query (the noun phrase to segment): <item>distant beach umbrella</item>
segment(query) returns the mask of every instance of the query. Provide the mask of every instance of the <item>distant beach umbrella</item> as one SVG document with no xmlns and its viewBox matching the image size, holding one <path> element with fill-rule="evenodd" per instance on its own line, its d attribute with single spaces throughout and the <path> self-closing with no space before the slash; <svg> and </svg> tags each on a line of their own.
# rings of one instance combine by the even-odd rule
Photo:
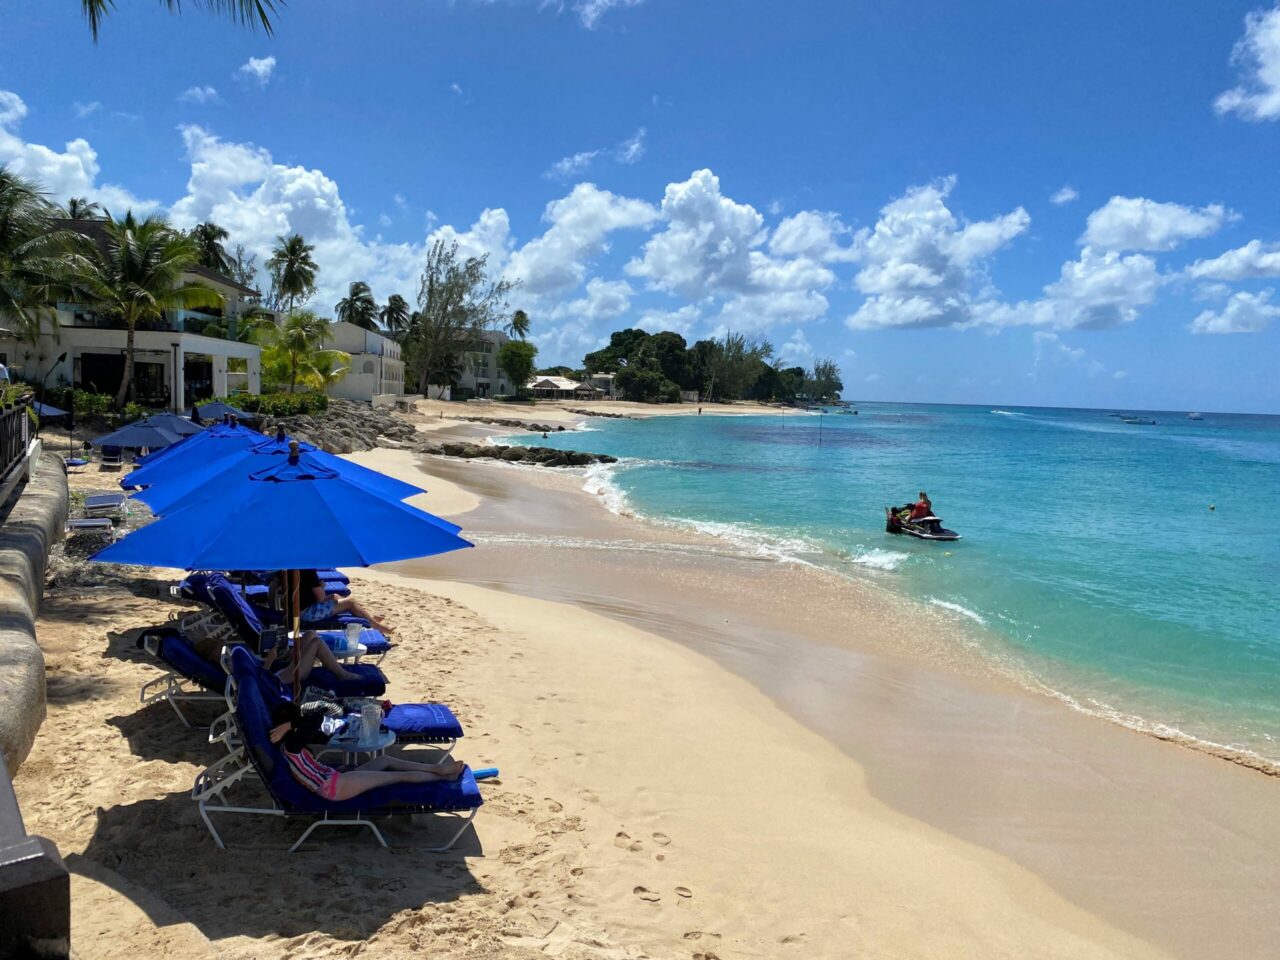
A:
<svg viewBox="0 0 1280 960">
<path fill-rule="evenodd" d="M 241 419 L 252 419 L 254 415 L 241 410 L 221 401 L 213 401 L 197 407 L 199 416 L 206 421 L 220 418 L 225 415 L 233 415 Z"/>
<path fill-rule="evenodd" d="M 124 448 L 152 448 L 167 447 L 178 443 L 182 438 L 179 434 L 162 427 L 135 422 L 127 425 L 109 434 L 97 438 L 91 441 L 95 446 L 114 446 Z"/>
<path fill-rule="evenodd" d="M 218 424 L 185 438 L 172 446 L 138 459 L 139 468 L 119 480 L 121 486 L 127 488 L 144 486 L 154 482 L 162 473 L 157 469 L 161 463 L 172 465 L 174 469 L 187 469 L 191 467 L 177 467 L 181 463 L 195 465 L 262 441 L 264 437 L 257 432 L 246 427 Z"/>
<path fill-rule="evenodd" d="M 171 431 L 181 436 L 190 436 L 203 432 L 204 428 L 179 415 L 169 412 L 162 412 L 147 417 L 138 422 L 146 425 L 157 426 Z"/>
</svg>

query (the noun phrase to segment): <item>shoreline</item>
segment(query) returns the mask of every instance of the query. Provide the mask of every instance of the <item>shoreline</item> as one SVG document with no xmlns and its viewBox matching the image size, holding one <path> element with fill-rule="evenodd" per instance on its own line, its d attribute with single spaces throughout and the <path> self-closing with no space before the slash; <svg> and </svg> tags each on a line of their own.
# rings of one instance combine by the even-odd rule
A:
<svg viewBox="0 0 1280 960">
<path fill-rule="evenodd" d="M 972 655 L 955 656 L 956 625 L 916 604 L 872 604 L 866 594 L 893 594 L 888 587 L 851 580 L 858 588 L 805 594 L 815 579 L 781 564 L 688 549 L 709 539 L 607 511 L 599 499 L 574 488 L 582 477 L 428 458 L 429 475 L 465 486 L 472 481 L 485 489 L 485 504 L 461 522 L 484 545 L 484 570 L 428 561 L 400 566 L 414 575 L 475 584 L 568 602 L 683 643 L 742 677 L 866 768 L 873 795 L 923 821 L 1012 858 L 1088 909 L 1157 940 L 1167 921 L 1184 928 L 1173 939 L 1196 944 L 1184 955 L 1212 957 L 1222 943 L 1197 931 L 1210 911 L 1247 926 L 1261 917 L 1262 905 L 1209 896 L 1215 907 L 1193 906 L 1210 892 L 1202 889 L 1182 907 L 1201 920 L 1179 923 L 1158 903 L 1171 875 L 1198 889 L 1204 881 L 1188 876 L 1184 859 L 1191 851 L 1226 888 L 1244 883 L 1255 895 L 1280 881 L 1280 873 L 1262 863 L 1280 852 L 1280 831 L 1266 824 L 1263 813 L 1274 801 L 1274 781 L 1247 767 L 1074 710 L 1055 698 L 972 669 Z M 1248 842 L 1231 848 L 1253 867 L 1247 882 L 1226 865 L 1237 857 L 1202 840 L 1178 839 L 1191 824 L 1211 834 L 1217 827 L 1213 812 L 1226 802 Z M 773 616 L 724 587 L 727 582 L 746 598 L 780 583 L 779 593 L 806 597 L 824 616 L 807 618 L 802 601 Z M 849 593 L 860 593 L 863 606 L 843 624 L 857 640 L 836 636 L 829 621 L 837 607 L 849 607 Z M 877 707 L 852 712 L 832 693 L 835 676 Z M 592 538 L 630 537 L 649 544 L 649 549 L 605 552 Z M 850 728 L 884 725 L 887 709 L 894 729 L 889 748 Z M 929 647 L 928 659 L 900 648 L 902 637 Z M 717 629 L 715 610 L 733 610 L 732 628 Z M 1126 876 L 1129 883 L 1095 886 L 1096 876 Z M 754 644 L 736 644 L 732 633 L 750 627 Z M 677 563 L 679 573 L 662 578 L 652 568 Z M 806 645 L 805 667 L 795 668 L 797 642 Z M 1182 791 L 1186 799 L 1168 804 L 1164 798 Z M 1064 764 L 1075 776 L 1045 770 Z M 998 758 L 979 755 L 994 743 Z M 1058 748 L 1031 742 L 1039 734 Z M 884 700 L 891 690 L 905 703 Z M 1024 824 L 1011 836 L 1008 823 Z M 1059 835 L 1047 842 L 1035 832 Z M 868 613 L 867 605 L 892 608 Z"/>
</svg>

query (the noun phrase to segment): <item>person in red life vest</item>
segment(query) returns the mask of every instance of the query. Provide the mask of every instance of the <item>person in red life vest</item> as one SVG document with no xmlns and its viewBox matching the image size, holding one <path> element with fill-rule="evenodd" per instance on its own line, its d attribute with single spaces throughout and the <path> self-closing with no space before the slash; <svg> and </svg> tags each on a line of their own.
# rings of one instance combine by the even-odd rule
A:
<svg viewBox="0 0 1280 960">
<path fill-rule="evenodd" d="M 932 505 L 925 491 L 919 491 L 919 501 L 912 505 L 909 519 L 913 521 L 917 521 L 933 515 L 933 510 Z"/>
</svg>

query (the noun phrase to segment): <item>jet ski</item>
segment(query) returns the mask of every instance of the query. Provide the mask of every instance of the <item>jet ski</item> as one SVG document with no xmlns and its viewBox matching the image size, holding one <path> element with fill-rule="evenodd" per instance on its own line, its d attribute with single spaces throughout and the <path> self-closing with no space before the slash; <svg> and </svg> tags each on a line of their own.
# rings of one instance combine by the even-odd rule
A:
<svg viewBox="0 0 1280 960">
<path fill-rule="evenodd" d="M 962 537 L 957 533 L 943 527 L 941 519 L 933 515 L 915 520 L 909 519 L 910 507 L 902 508 L 885 507 L 886 519 L 886 533 L 903 534 L 927 541 L 958 541 Z"/>
</svg>

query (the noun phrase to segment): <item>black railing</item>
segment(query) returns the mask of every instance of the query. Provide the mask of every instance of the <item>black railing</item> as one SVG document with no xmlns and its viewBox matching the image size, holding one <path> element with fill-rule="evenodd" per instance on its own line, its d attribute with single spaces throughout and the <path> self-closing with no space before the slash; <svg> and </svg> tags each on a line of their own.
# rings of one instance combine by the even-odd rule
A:
<svg viewBox="0 0 1280 960">
<path fill-rule="evenodd" d="M 5 764 L 0 761 L 0 957 L 63 958 L 69 956 L 70 905 L 69 874 L 55 846 L 47 839 L 26 833 Z"/>
<path fill-rule="evenodd" d="M 0 503 L 5 503 L 25 468 L 30 436 L 30 421 L 28 411 L 29 398 L 23 398 L 17 405 L 0 409 Z"/>
</svg>

